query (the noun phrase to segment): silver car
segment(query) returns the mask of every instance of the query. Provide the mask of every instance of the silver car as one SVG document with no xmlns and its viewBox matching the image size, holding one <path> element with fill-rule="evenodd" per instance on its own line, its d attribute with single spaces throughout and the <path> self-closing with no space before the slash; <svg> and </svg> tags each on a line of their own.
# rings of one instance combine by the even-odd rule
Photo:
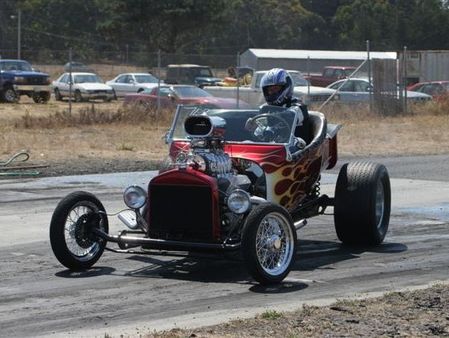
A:
<svg viewBox="0 0 449 338">
<path fill-rule="evenodd" d="M 120 74 L 113 79 L 105 83 L 110 86 L 114 89 L 115 96 L 120 97 L 130 93 L 138 93 L 143 91 L 146 89 L 151 89 L 158 86 L 159 79 L 151 74 L 147 73 L 123 73 L 125 74 Z M 164 81 L 159 81 L 162 83 Z"/>
<path fill-rule="evenodd" d="M 338 93 L 340 98 L 340 102 L 344 103 L 348 103 L 369 102 L 370 93 L 374 90 L 373 89 L 367 78 L 352 78 L 350 79 L 345 79 L 339 80 L 329 85 L 327 88 L 338 90 Z M 407 91 L 407 100 L 411 102 L 417 102 L 428 101 L 433 98 L 429 95 L 422 93 Z M 399 97 L 399 90 L 396 96 Z"/>
<path fill-rule="evenodd" d="M 64 73 L 56 80 L 51 83 L 54 90 L 55 99 L 59 101 L 66 97 L 72 96 L 76 102 L 86 101 L 92 99 L 101 99 L 105 101 L 111 101 L 114 97 L 113 89 L 109 86 L 103 83 L 103 82 L 99 76 L 93 73 L 76 72 L 72 72 L 70 78 L 70 73 Z M 70 92 L 70 85 L 71 87 L 71 95 Z"/>
</svg>

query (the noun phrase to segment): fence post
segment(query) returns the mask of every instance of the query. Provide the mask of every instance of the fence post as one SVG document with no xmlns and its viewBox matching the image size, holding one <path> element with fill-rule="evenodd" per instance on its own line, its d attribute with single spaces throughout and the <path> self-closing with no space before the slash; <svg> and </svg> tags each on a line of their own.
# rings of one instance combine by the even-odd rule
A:
<svg viewBox="0 0 449 338">
<path fill-rule="evenodd" d="M 72 111 L 72 87 L 73 83 L 72 74 L 72 48 L 70 48 L 69 51 L 69 115 L 71 115 Z"/>
<path fill-rule="evenodd" d="M 239 109 L 239 98 L 240 94 L 239 89 L 239 69 L 240 63 L 239 56 L 239 52 L 237 52 L 237 56 L 236 65 L 237 65 L 235 74 L 237 79 L 237 87 L 236 104 L 236 108 Z"/>
<path fill-rule="evenodd" d="M 370 50 L 370 41 L 368 40 L 366 40 L 367 57 L 368 65 L 368 77 L 369 83 L 371 88 L 373 88 L 371 77 L 371 69 Z M 369 107 L 370 115 L 373 111 L 373 93 L 372 91 L 373 90 L 369 91 Z"/>
<path fill-rule="evenodd" d="M 408 47 L 404 46 L 403 59 L 403 81 L 402 81 L 404 88 L 404 112 L 406 115 L 408 111 L 407 96 L 407 48 Z"/>
<path fill-rule="evenodd" d="M 158 75 L 158 87 L 157 104 L 157 114 L 159 114 L 160 106 L 160 85 L 161 79 L 160 81 L 161 75 L 161 52 L 159 48 L 157 55 L 157 59 Z"/>
</svg>

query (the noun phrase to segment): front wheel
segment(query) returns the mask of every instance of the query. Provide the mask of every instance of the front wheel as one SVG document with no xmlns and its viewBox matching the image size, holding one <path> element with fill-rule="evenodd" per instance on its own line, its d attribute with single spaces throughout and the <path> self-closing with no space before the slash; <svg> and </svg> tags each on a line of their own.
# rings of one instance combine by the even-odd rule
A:
<svg viewBox="0 0 449 338">
<path fill-rule="evenodd" d="M 391 192 L 389 176 L 386 167 L 379 164 L 368 162 L 355 162 L 343 165 L 338 175 L 335 193 L 334 220 L 338 238 L 345 244 L 354 245 L 377 245 L 383 242 L 387 232 L 389 224 L 391 205 Z"/>
<path fill-rule="evenodd" d="M 50 241 L 53 252 L 60 263 L 71 270 L 83 270 L 92 266 L 101 256 L 106 245 L 106 241 L 98 237 L 93 231 L 94 228 L 98 228 L 104 232 L 108 233 L 108 220 L 103 205 L 94 195 L 82 191 L 78 191 L 70 194 L 60 201 L 53 214 L 50 225 Z"/>
<path fill-rule="evenodd" d="M 7 103 L 15 103 L 19 101 L 19 97 L 13 87 L 6 87 L 1 94 L 2 100 Z"/>
<path fill-rule="evenodd" d="M 76 90 L 74 94 L 75 103 L 76 102 L 82 102 L 83 100 L 83 98 L 81 92 L 78 90 Z"/>
<path fill-rule="evenodd" d="M 288 275 L 295 260 L 297 241 L 297 235 L 290 215 L 286 209 L 278 205 L 270 203 L 265 203 L 255 207 L 248 216 L 244 226 L 242 242 L 242 252 L 244 260 L 248 270 L 254 279 L 263 285 L 279 283 Z"/>
</svg>

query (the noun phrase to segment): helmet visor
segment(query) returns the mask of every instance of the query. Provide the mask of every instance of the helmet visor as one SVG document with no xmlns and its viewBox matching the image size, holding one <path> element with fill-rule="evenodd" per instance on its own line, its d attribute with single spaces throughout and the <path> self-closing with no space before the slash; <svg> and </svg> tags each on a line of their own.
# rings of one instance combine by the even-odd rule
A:
<svg viewBox="0 0 449 338">
<path fill-rule="evenodd" d="M 277 100 L 283 91 L 284 89 L 284 85 L 269 85 L 271 86 L 267 86 L 263 87 L 263 92 L 267 102 L 269 103 Z"/>
</svg>

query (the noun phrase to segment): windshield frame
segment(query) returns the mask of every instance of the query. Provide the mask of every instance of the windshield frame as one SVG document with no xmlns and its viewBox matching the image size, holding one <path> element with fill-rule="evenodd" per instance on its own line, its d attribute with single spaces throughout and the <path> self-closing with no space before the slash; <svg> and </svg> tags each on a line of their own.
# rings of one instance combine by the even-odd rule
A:
<svg viewBox="0 0 449 338">
<path fill-rule="evenodd" d="M 240 144 L 265 145 L 282 145 L 284 146 L 293 144 L 295 136 L 294 135 L 294 130 L 297 124 L 298 117 L 294 110 L 287 108 L 272 106 L 264 106 L 259 109 L 211 109 L 195 105 L 178 105 L 175 114 L 172 124 L 166 135 L 166 142 L 170 144 L 175 141 L 181 141 L 190 142 L 191 139 L 186 134 L 184 128 L 184 121 L 188 116 L 205 114 L 209 116 L 217 116 L 222 118 L 227 122 L 227 128 L 235 133 L 236 129 L 232 127 L 232 123 L 228 123 L 230 120 L 226 120 L 226 115 L 241 116 L 241 121 L 246 121 L 248 118 L 257 116 L 263 114 L 282 114 L 290 128 L 288 140 L 285 142 L 269 142 L 240 139 L 241 140 L 235 138 L 231 139 L 226 138 L 227 132 L 224 137 L 225 143 Z M 244 122 L 240 122 L 239 127 L 244 129 Z"/>
</svg>

